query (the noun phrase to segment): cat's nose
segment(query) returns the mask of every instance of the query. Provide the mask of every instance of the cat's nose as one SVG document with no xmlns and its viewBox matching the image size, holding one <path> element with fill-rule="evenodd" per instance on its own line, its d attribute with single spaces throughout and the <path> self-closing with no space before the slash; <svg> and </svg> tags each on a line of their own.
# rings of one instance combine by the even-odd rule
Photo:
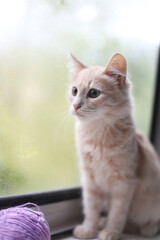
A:
<svg viewBox="0 0 160 240">
<path fill-rule="evenodd" d="M 81 104 L 77 104 L 73 105 L 73 106 L 76 112 L 81 106 Z"/>
</svg>

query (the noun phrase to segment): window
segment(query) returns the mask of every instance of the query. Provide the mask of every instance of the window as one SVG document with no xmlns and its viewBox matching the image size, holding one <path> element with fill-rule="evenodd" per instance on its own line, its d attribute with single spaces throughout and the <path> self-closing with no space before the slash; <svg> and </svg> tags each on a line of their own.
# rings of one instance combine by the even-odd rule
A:
<svg viewBox="0 0 160 240">
<path fill-rule="evenodd" d="M 147 135 L 149 135 L 151 119 L 154 89 L 155 72 L 159 39 L 157 35 L 159 10 L 155 0 L 151 2 L 148 0 L 139 2 L 138 0 L 130 1 L 125 0 L 121 1 L 115 0 L 109 3 L 105 1 L 92 1 L 88 0 L 82 1 L 64 0 L 60 1 L 44 0 L 27 1 L 23 0 L 8 0 L 0 2 L 0 121 L 0 196 L 52 190 L 79 185 L 80 181 L 74 138 L 74 119 L 67 115 L 68 104 L 66 95 L 68 79 L 68 72 L 67 67 L 69 60 L 68 51 L 72 51 L 77 57 L 88 64 L 106 65 L 112 55 L 116 52 L 121 52 L 126 58 L 128 62 L 129 74 L 134 86 L 133 91 L 135 99 L 135 113 L 137 126 Z"/>
</svg>

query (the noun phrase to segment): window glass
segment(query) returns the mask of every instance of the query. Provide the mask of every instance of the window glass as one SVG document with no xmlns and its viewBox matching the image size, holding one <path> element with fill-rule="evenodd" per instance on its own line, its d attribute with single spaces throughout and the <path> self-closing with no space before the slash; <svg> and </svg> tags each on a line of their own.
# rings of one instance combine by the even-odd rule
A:
<svg viewBox="0 0 160 240">
<path fill-rule="evenodd" d="M 79 59 L 90 65 L 106 65 L 113 54 L 120 51 L 126 58 L 128 63 L 129 76 L 133 83 L 133 91 L 135 99 L 135 114 L 137 126 L 147 135 L 149 134 L 151 120 L 157 52 L 159 41 L 158 31 L 159 15 L 158 1 L 154 0 L 130 0 L 96 1 L 84 0 L 34 0 L 6 0 L 0 2 L 0 195 L 6 195 L 56 189 L 78 185 L 80 181 L 80 177 L 74 139 L 74 118 L 69 115 L 67 97 L 68 73 L 67 66 L 69 62 L 68 52 L 72 51 Z"/>
</svg>

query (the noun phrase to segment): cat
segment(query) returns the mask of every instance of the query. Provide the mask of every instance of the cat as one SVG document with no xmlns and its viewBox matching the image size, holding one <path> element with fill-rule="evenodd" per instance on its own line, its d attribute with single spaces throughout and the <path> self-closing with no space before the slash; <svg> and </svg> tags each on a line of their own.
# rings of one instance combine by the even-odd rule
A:
<svg viewBox="0 0 160 240">
<path fill-rule="evenodd" d="M 70 82 L 69 91 L 69 100 L 71 104 L 70 111 L 77 118 L 75 131 L 76 135 L 76 144 L 79 157 L 82 180 L 84 219 L 83 223 L 75 228 L 73 233 L 75 237 L 82 239 L 94 238 L 98 236 L 99 240 L 118 240 L 123 232 L 129 230 L 137 232 L 146 237 L 151 237 L 157 234 L 160 229 L 160 160 L 152 145 L 140 132 L 136 131 L 135 123 L 133 115 L 133 102 L 131 92 L 131 83 L 127 77 L 127 64 L 125 59 L 121 54 L 117 53 L 111 59 L 107 67 L 93 66 L 88 66 L 80 61 L 72 55 L 73 69 Z M 99 232 L 100 213 L 104 209 L 104 205 L 107 212 L 106 222 L 104 222 L 104 228 Z"/>
</svg>

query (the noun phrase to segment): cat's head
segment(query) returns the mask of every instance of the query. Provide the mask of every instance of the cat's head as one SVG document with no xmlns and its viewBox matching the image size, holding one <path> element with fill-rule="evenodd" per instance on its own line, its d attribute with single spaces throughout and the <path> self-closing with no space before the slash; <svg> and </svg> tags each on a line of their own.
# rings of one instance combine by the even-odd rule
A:
<svg viewBox="0 0 160 240">
<path fill-rule="evenodd" d="M 107 67 L 93 66 L 88 66 L 81 62 L 75 57 L 71 55 L 73 63 L 73 69 L 71 78 L 70 82 L 69 93 L 69 99 L 71 104 L 70 109 L 71 113 L 76 116 L 80 120 L 90 121 L 94 120 L 105 119 L 109 121 L 113 121 L 127 113 L 127 111 L 130 111 L 129 107 L 131 106 L 130 102 L 129 91 L 129 86 L 130 84 L 127 78 L 127 64 L 125 59 L 122 55 L 117 53 L 111 59 Z"/>
</svg>

